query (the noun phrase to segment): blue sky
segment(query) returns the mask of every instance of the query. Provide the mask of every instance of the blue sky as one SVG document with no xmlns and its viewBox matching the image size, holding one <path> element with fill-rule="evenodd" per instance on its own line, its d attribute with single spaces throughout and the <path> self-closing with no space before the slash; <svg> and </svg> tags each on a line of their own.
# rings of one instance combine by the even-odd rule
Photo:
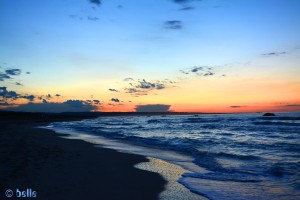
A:
<svg viewBox="0 0 300 200">
<path fill-rule="evenodd" d="M 300 1 L 294 0 L 183 0 L 179 1 L 173 0 L 101 0 L 99 4 L 86 0 L 51 0 L 40 1 L 34 0 L 20 1 L 0 0 L 0 44 L 0 65 L 3 70 L 10 68 L 20 68 L 24 74 L 16 80 L 23 83 L 23 87 L 15 85 L 15 80 L 0 81 L 1 86 L 5 86 L 11 90 L 39 95 L 50 93 L 63 93 L 66 99 L 85 99 L 92 95 L 107 102 L 113 98 L 107 89 L 113 87 L 121 91 L 125 88 L 123 78 L 144 79 L 154 81 L 168 79 L 178 83 L 166 88 L 178 87 L 183 88 L 180 92 L 185 93 L 185 86 L 193 83 L 187 80 L 196 78 L 184 76 L 179 70 L 188 70 L 195 66 L 214 67 L 214 85 L 222 84 L 218 81 L 225 75 L 227 79 L 241 78 L 245 79 L 260 78 L 278 79 L 282 75 L 282 83 L 286 80 L 294 80 L 294 85 L 289 86 L 298 88 L 299 69 L 300 27 Z M 154 97 L 137 100 L 123 93 L 119 96 L 128 101 L 133 101 L 138 104 L 149 103 Z M 293 97 L 290 101 L 297 103 L 299 99 Z M 209 84 L 203 81 L 196 84 Z M 172 96 L 167 96 L 162 99 L 173 98 Z M 163 103 L 168 104 L 165 99 Z"/>
</svg>

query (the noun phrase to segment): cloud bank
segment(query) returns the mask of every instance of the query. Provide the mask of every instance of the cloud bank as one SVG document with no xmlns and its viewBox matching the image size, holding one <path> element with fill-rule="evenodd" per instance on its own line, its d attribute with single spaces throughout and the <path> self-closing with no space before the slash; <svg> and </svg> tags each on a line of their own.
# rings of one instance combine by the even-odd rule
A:
<svg viewBox="0 0 300 200">
<path fill-rule="evenodd" d="M 16 107 L 7 108 L 4 110 L 12 111 L 33 112 L 48 112 L 52 113 L 69 112 L 88 112 L 92 111 L 97 110 L 98 107 L 92 103 L 87 101 L 77 100 L 67 100 L 66 102 L 60 103 L 49 103 L 45 100 L 43 100 L 43 103 L 32 103 L 32 102 L 25 104 L 20 105 Z"/>
<path fill-rule="evenodd" d="M 145 105 L 137 105 L 135 108 L 136 112 L 169 112 L 170 106 L 172 105 L 158 104 L 149 104 Z"/>
</svg>

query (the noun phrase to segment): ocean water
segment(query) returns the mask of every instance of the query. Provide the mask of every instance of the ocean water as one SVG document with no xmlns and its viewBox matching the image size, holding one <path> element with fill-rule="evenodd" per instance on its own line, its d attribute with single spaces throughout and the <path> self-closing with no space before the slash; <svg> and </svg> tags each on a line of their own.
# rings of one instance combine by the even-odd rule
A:
<svg viewBox="0 0 300 200">
<path fill-rule="evenodd" d="M 56 130 L 64 130 L 73 135 L 74 138 L 78 138 L 127 152 L 140 154 L 165 160 L 188 170 L 177 181 L 193 192 L 211 199 L 300 199 L 300 113 L 278 113 L 273 117 L 262 117 L 261 112 L 252 114 L 218 114 L 147 116 L 102 117 L 74 122 L 55 122 L 47 127 Z"/>
</svg>

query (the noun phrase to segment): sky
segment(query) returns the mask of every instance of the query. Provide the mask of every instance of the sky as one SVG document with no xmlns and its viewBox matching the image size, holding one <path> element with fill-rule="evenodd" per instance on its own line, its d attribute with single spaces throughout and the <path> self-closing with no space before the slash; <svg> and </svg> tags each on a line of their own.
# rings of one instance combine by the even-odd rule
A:
<svg viewBox="0 0 300 200">
<path fill-rule="evenodd" d="M 74 112 L 79 111 L 122 112 L 165 111 L 188 112 L 269 112 L 300 111 L 300 1 L 296 0 L 125 0 L 32 0 L 21 1 L 0 0 L 0 109 L 18 111 L 43 112 Z"/>
</svg>

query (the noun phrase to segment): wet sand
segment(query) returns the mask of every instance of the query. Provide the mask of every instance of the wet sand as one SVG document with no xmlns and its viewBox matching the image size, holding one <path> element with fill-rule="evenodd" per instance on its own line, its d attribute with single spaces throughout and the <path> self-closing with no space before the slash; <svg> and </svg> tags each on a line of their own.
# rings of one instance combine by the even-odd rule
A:
<svg viewBox="0 0 300 200">
<path fill-rule="evenodd" d="M 19 119 L 6 118 L 2 116 L 0 120 L 0 199 L 9 199 L 5 197 L 5 190 L 10 189 L 14 192 L 14 196 L 17 189 L 24 192 L 27 188 L 37 192 L 37 199 L 53 199 L 57 200 L 62 199 L 135 199 L 157 199 L 160 192 L 164 190 L 166 182 L 159 174 L 138 169 L 133 166 L 141 162 L 146 162 L 148 159 L 142 156 L 123 153 L 119 153 L 114 150 L 102 148 L 96 148 L 91 144 L 83 141 L 66 139 L 59 137 L 61 134 L 54 133 L 53 131 L 35 127 L 45 125 L 52 121 L 60 121 L 75 120 L 71 118 L 50 118 L 30 117 L 30 119 L 22 117 Z"/>
</svg>

